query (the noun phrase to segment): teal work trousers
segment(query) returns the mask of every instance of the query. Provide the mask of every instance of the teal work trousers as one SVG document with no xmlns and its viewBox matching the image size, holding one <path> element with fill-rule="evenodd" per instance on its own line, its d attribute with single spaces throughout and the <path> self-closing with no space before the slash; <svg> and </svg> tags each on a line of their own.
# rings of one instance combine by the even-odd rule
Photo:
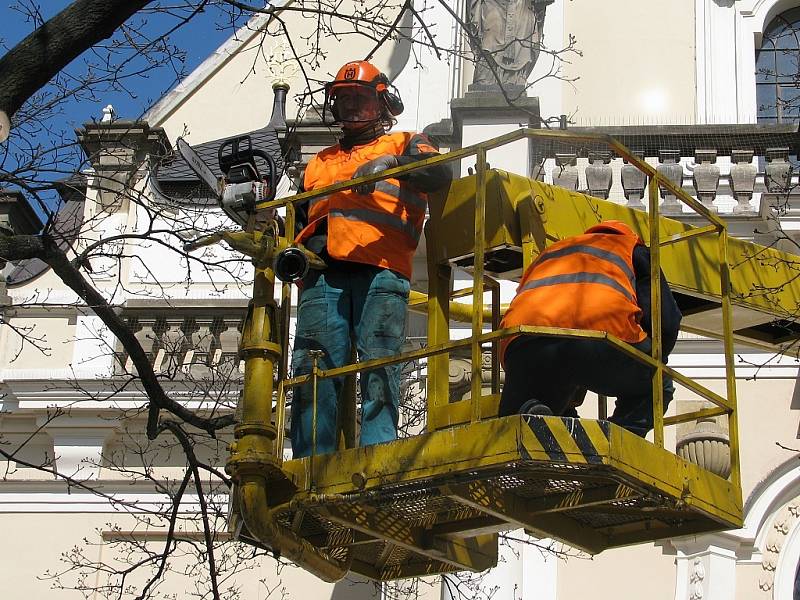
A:
<svg viewBox="0 0 800 600">
<path fill-rule="evenodd" d="M 329 267 L 323 271 L 311 271 L 304 280 L 298 306 L 297 324 L 292 359 L 293 376 L 311 373 L 312 361 L 310 350 L 322 350 L 319 367 L 324 370 L 340 367 L 349 362 L 353 343 L 360 361 L 394 356 L 399 353 L 404 340 L 406 316 L 410 286 L 409 281 L 391 270 L 367 265 L 351 263 Z M 360 445 L 364 446 L 396 439 L 400 386 L 400 364 L 360 373 L 361 420 Z M 337 449 L 337 403 L 345 378 L 319 379 L 317 396 L 316 453 L 328 453 Z M 291 441 L 294 458 L 312 454 L 313 420 L 312 386 L 308 383 L 294 389 L 291 412 Z"/>
</svg>

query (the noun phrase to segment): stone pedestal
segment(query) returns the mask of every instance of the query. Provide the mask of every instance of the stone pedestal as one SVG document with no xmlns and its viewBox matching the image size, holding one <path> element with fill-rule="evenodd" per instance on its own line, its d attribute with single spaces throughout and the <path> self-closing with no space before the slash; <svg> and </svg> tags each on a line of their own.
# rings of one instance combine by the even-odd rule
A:
<svg viewBox="0 0 800 600">
<path fill-rule="evenodd" d="M 119 205 L 147 157 L 152 155 L 162 157 L 169 154 L 169 143 L 163 128 L 151 128 L 147 122 L 119 120 L 114 122 L 86 123 L 82 129 L 76 130 L 78 141 L 88 158 L 95 173 L 93 184 L 98 190 L 98 199 L 105 208 Z"/>
<path fill-rule="evenodd" d="M 722 535 L 704 534 L 670 541 L 671 546 L 676 552 L 676 600 L 728 600 L 736 597 L 736 585 L 737 543 Z"/>
<path fill-rule="evenodd" d="M 522 97 L 515 99 L 512 107 L 502 94 L 494 92 L 470 91 L 462 98 L 456 98 L 451 101 L 451 107 L 454 131 L 461 131 L 461 146 L 466 147 L 514 131 L 522 127 L 538 128 L 540 123 L 538 98 Z M 518 140 L 520 141 L 488 151 L 487 160 L 492 167 L 500 168 L 520 175 L 531 176 L 531 140 Z M 461 176 L 467 175 L 470 168 L 475 169 L 476 160 L 474 156 L 461 160 Z"/>
<path fill-rule="evenodd" d="M 791 164 L 788 160 L 789 154 L 789 148 L 785 147 L 766 148 L 765 156 L 767 163 L 765 169 L 765 183 L 768 192 L 780 194 L 788 194 L 792 189 L 792 182 L 793 168 Z"/>
</svg>

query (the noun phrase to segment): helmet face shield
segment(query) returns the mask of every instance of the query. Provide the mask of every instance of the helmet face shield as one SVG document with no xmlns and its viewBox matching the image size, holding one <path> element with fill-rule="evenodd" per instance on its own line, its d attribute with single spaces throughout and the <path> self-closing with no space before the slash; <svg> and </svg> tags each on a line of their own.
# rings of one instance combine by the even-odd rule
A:
<svg viewBox="0 0 800 600">
<path fill-rule="evenodd" d="M 343 84 L 338 84 L 331 86 L 328 92 L 332 114 L 336 120 L 344 125 L 349 124 L 362 124 L 377 121 L 382 118 L 381 104 L 376 87 L 364 82 L 350 82 Z"/>
<path fill-rule="evenodd" d="M 393 105 L 388 105 L 390 100 L 394 102 L 396 96 L 390 95 L 388 78 L 371 63 L 362 60 L 348 62 L 339 69 L 334 80 L 325 85 L 325 103 L 323 107 L 323 122 L 330 124 L 340 123 L 344 127 L 355 128 L 366 124 L 384 121 L 390 121 L 392 117 L 402 111 L 402 103 L 397 99 L 400 104 L 399 110 Z M 328 121 L 326 117 L 329 112 L 334 121 Z M 398 111 L 393 113 L 393 107 Z"/>
</svg>

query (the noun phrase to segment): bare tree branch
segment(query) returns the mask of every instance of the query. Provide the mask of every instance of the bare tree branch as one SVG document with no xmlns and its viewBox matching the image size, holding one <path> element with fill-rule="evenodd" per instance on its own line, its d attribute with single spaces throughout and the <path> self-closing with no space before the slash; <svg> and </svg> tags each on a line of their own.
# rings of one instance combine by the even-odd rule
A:
<svg viewBox="0 0 800 600">
<path fill-rule="evenodd" d="M 112 35 L 127 19 L 147 5 L 151 0 L 77 0 L 38 28 L 0 59 L 0 142 L 8 137 L 10 129 L 10 120 L 20 107 L 35 93 L 73 60 L 89 48 Z"/>
</svg>

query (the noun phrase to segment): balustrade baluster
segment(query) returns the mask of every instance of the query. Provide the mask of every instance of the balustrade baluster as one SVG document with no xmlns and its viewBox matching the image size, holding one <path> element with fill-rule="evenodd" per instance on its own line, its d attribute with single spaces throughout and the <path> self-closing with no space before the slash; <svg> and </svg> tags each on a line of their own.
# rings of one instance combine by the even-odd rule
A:
<svg viewBox="0 0 800 600">
<path fill-rule="evenodd" d="M 612 153 L 608 151 L 597 151 L 595 152 L 589 152 L 589 163 L 585 170 L 588 190 L 590 195 L 604 199 L 608 199 L 612 183 L 613 170 L 611 164 Z"/>
<path fill-rule="evenodd" d="M 720 178 L 720 171 L 719 167 L 716 163 L 717 153 L 716 149 L 697 149 L 695 152 L 695 166 L 693 176 L 693 184 L 698 198 L 711 212 L 719 212 L 713 202 L 717 194 Z"/>
<path fill-rule="evenodd" d="M 754 151 L 750 150 L 733 150 L 731 156 L 732 165 L 730 171 L 730 179 L 732 192 L 737 203 L 734 209 L 734 214 L 753 212 L 753 209 L 750 203 L 753 196 L 756 176 L 758 171 L 757 167 L 753 163 Z"/>
<path fill-rule="evenodd" d="M 647 183 L 647 177 L 639 168 L 624 161 L 621 171 L 621 179 L 622 185 L 627 202 L 626 205 L 628 208 L 645 211 L 645 206 L 642 200 L 644 196 Z M 643 158 L 642 153 L 634 152 L 639 158 Z"/>
<path fill-rule="evenodd" d="M 788 162 L 789 150 L 788 146 L 779 148 L 767 148 L 765 155 L 766 160 L 765 175 L 765 186 L 770 193 L 787 194 L 791 191 L 791 182 L 793 171 L 791 164 Z"/>
<path fill-rule="evenodd" d="M 577 165 L 577 155 L 574 153 L 557 153 L 555 157 L 556 161 L 556 165 L 552 172 L 553 181 L 554 185 L 573 191 L 577 191 L 578 187 L 579 175 Z"/>
</svg>

